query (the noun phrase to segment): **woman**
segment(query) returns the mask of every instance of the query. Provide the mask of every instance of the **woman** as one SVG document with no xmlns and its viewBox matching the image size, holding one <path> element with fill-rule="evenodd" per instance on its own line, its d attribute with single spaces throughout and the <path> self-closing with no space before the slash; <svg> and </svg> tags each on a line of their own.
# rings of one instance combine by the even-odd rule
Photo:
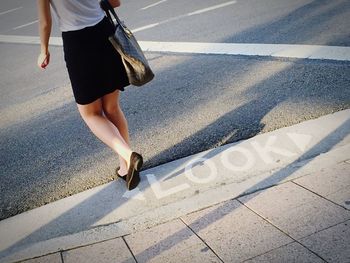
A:
<svg viewBox="0 0 350 263">
<path fill-rule="evenodd" d="M 143 163 L 142 156 L 130 149 L 127 121 L 119 105 L 119 95 L 129 83 L 120 56 L 113 48 L 108 39 L 113 32 L 113 27 L 108 21 L 99 5 L 98 0 L 81 0 L 77 1 L 67 0 L 37 0 L 39 19 L 39 30 L 41 42 L 41 51 L 37 61 L 40 68 L 45 69 L 50 62 L 49 41 L 52 23 L 50 5 L 57 18 L 62 35 L 65 60 L 74 96 L 80 115 L 93 133 L 102 141 L 118 154 L 120 165 L 117 175 L 125 180 L 128 189 L 130 190 L 136 187 L 140 181 L 139 172 Z M 120 5 L 119 0 L 108 0 L 114 8 Z"/>
</svg>

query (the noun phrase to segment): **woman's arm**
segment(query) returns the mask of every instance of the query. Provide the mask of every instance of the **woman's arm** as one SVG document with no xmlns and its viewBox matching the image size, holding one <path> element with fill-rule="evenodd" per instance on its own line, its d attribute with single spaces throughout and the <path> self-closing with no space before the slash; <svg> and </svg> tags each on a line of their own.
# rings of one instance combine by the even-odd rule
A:
<svg viewBox="0 0 350 263">
<path fill-rule="evenodd" d="M 48 65 L 50 60 L 49 45 L 49 40 L 51 32 L 52 22 L 51 14 L 50 9 L 50 1 L 48 0 L 37 0 L 38 13 L 39 19 L 39 32 L 41 44 L 41 51 L 37 62 L 39 67 L 45 69 L 47 65 Z"/>
<path fill-rule="evenodd" d="M 109 0 L 109 2 L 113 8 L 119 7 L 120 5 L 120 1 L 118 0 Z"/>
</svg>

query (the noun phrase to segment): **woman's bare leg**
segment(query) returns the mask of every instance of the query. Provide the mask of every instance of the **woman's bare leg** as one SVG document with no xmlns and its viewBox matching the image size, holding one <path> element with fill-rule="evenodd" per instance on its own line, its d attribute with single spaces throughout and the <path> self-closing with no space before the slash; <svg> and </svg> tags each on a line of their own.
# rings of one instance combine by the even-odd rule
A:
<svg viewBox="0 0 350 263">
<path fill-rule="evenodd" d="M 124 114 L 120 106 L 119 99 L 120 92 L 121 91 L 117 90 L 114 92 L 106 95 L 102 97 L 102 103 L 103 111 L 105 115 L 109 120 L 111 122 L 115 125 L 123 138 L 125 143 L 130 147 L 128 124 Z M 124 156 L 119 155 L 120 170 L 119 171 L 120 175 L 125 175 L 128 170 L 128 162 L 122 157 Z"/>
<path fill-rule="evenodd" d="M 86 105 L 77 104 L 80 113 L 83 119 L 93 133 L 102 141 L 116 152 L 123 160 L 127 160 L 126 162 L 127 168 L 129 165 L 130 158 L 132 151 L 128 144 L 123 138 L 120 133 L 116 126 L 104 115 L 102 103 L 102 99 L 99 99 L 94 102 Z"/>
</svg>

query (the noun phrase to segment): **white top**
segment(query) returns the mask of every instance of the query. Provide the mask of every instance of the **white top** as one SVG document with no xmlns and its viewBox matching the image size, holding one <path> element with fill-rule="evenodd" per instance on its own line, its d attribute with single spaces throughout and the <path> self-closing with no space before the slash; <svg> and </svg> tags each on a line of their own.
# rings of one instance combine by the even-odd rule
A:
<svg viewBox="0 0 350 263">
<path fill-rule="evenodd" d="M 98 0 L 50 0 L 51 5 L 54 12 L 56 16 L 58 21 L 59 27 L 62 32 L 78 30 L 86 27 L 95 25 L 103 19 L 105 13 L 101 8 Z"/>
</svg>

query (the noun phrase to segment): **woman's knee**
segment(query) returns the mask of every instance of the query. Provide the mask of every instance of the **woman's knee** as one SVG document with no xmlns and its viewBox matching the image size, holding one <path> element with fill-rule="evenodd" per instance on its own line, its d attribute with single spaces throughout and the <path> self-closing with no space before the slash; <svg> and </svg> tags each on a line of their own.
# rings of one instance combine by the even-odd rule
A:
<svg viewBox="0 0 350 263">
<path fill-rule="evenodd" d="M 104 114 L 108 117 L 109 116 L 113 116 L 117 115 L 121 113 L 121 109 L 119 103 L 119 90 L 116 90 L 115 92 L 105 95 L 102 99 L 102 106 Z"/>
<path fill-rule="evenodd" d="M 85 105 L 77 104 L 79 112 L 81 116 L 84 120 L 90 117 L 95 116 L 100 116 L 104 113 L 103 112 L 102 106 L 100 101 L 96 101 Z"/>
<path fill-rule="evenodd" d="M 108 117 L 116 116 L 120 114 L 121 110 L 118 104 L 116 103 L 112 103 L 114 104 L 103 105 L 103 110 L 104 114 Z"/>
</svg>

